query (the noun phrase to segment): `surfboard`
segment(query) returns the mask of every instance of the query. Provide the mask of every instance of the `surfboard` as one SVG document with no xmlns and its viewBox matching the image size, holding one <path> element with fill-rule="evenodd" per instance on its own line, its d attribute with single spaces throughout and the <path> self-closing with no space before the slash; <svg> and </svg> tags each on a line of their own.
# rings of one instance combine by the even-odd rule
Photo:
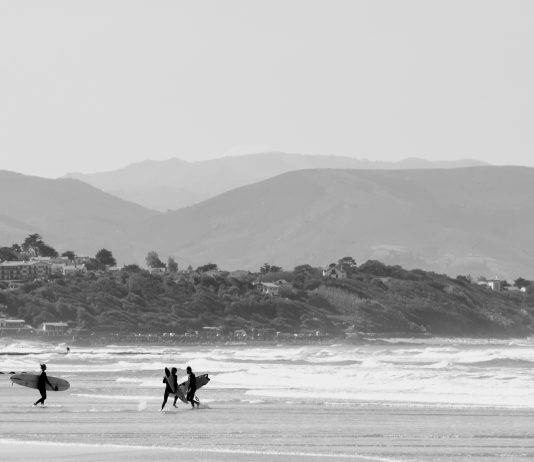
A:
<svg viewBox="0 0 534 462">
<path fill-rule="evenodd" d="M 38 381 L 40 374 L 21 373 L 19 374 L 15 374 L 10 377 L 10 380 L 15 384 L 31 388 L 38 389 Z M 51 391 L 55 391 L 56 386 L 58 391 L 64 391 L 70 388 L 70 383 L 63 379 L 51 376 L 47 376 L 48 380 L 52 385 L 52 387 L 46 382 L 45 389 Z"/>
<path fill-rule="evenodd" d="M 176 394 L 181 401 L 187 404 L 188 402 L 186 398 L 189 381 L 187 380 L 178 385 L 178 390 Z M 197 390 L 207 384 L 210 380 L 207 374 L 204 374 L 196 376 L 196 388 Z M 198 402 L 198 398 L 195 397 L 195 401 Z"/>
<path fill-rule="evenodd" d="M 165 379 L 167 383 L 171 389 L 173 393 L 176 393 L 172 377 L 172 375 L 169 369 L 166 366 L 165 371 Z"/>
</svg>

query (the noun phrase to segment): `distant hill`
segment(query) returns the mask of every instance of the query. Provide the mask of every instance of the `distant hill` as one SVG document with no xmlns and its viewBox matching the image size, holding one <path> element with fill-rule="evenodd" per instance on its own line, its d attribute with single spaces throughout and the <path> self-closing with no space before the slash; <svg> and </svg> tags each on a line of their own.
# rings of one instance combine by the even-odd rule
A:
<svg viewBox="0 0 534 462">
<path fill-rule="evenodd" d="M 182 268 L 190 264 L 197 266 L 212 262 L 225 269 L 243 269 L 256 270 L 265 262 L 291 269 L 299 264 L 324 265 L 348 255 L 360 262 L 373 259 L 410 268 L 421 268 L 451 275 L 464 274 L 534 279 L 534 253 L 531 249 L 534 235 L 534 169 L 522 167 L 470 167 L 458 169 L 410 170 L 350 170 L 318 169 L 289 172 L 257 183 L 232 190 L 198 204 L 168 213 L 155 212 L 105 193 L 79 181 L 70 179 L 50 180 L 0 171 L 0 245 L 9 245 L 34 232 L 41 234 L 46 241 L 61 251 L 69 249 L 92 255 L 101 247 L 112 249 L 119 263 L 142 263 L 148 250 L 156 250 L 164 260 L 172 254 Z"/>
<path fill-rule="evenodd" d="M 358 262 L 375 259 L 412 268 L 418 267 L 454 275 L 460 274 L 534 277 L 534 254 L 531 250 L 534 236 L 534 169 L 519 167 L 474 167 L 461 169 L 423 170 L 310 170 L 291 172 L 258 183 L 233 190 L 196 205 L 149 219 L 139 231 L 147 235 L 152 232 L 158 251 L 178 256 L 181 261 L 195 265 L 213 262 L 224 268 L 257 269 L 264 261 L 291 269 L 298 264 L 321 265 L 347 255 L 355 257 Z"/>
<path fill-rule="evenodd" d="M 421 159 L 412 158 L 397 162 L 377 162 L 346 157 L 291 154 L 276 152 L 222 158 L 190 163 L 176 158 L 163 161 L 155 161 L 149 160 L 133 164 L 115 171 L 91 174 L 69 173 L 67 177 L 81 180 L 98 188 L 122 198 L 156 210 L 164 211 L 177 209 L 200 202 L 234 188 L 258 182 L 286 172 L 307 169 L 325 168 L 342 169 L 408 169 L 453 168 L 485 165 L 481 162 L 473 160 L 443 161 L 428 161 Z"/>
<path fill-rule="evenodd" d="M 157 213 L 103 192 L 78 180 L 68 179 L 51 180 L 0 170 L 0 245 L 10 245 L 21 240 L 30 233 L 40 233 L 45 240 L 59 251 L 74 250 L 81 254 L 94 255 L 98 249 L 105 247 L 113 251 L 120 261 L 126 257 L 130 260 L 140 246 L 140 252 L 148 250 L 135 239 L 135 225 Z"/>
</svg>

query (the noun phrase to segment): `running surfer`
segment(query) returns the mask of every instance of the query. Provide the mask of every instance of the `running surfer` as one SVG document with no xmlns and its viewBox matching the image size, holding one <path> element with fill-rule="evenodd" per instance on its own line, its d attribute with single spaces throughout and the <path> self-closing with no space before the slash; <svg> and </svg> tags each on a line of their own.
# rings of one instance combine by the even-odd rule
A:
<svg viewBox="0 0 534 462">
<path fill-rule="evenodd" d="M 41 397 L 39 400 L 34 403 L 34 406 L 37 406 L 40 402 L 42 406 L 44 403 L 47 398 L 46 387 L 47 383 L 53 390 L 58 391 L 58 387 L 51 384 L 47 377 L 46 372 L 46 364 L 41 364 L 41 373 L 38 379 L 38 389 L 40 393 Z"/>
<path fill-rule="evenodd" d="M 189 379 L 188 382 L 188 386 L 186 398 L 191 404 L 191 405 L 194 410 L 194 406 L 196 402 L 197 406 L 198 408 L 199 406 L 199 402 L 195 401 L 196 383 L 196 377 L 192 370 L 190 366 L 187 366 L 186 371 Z"/>
<path fill-rule="evenodd" d="M 178 389 L 177 376 L 176 374 L 177 370 L 174 366 L 171 370 L 170 377 L 164 376 L 163 381 L 166 385 L 164 395 L 164 399 L 161 408 L 162 411 L 166 404 L 168 398 L 170 394 L 174 394 L 177 389 Z M 177 408 L 176 403 L 179 396 L 175 395 L 173 406 Z M 169 385 L 169 380 L 173 381 L 172 382 L 173 386 L 172 388 L 170 383 Z M 168 374 L 168 369 L 166 369 L 166 370 Z"/>
</svg>

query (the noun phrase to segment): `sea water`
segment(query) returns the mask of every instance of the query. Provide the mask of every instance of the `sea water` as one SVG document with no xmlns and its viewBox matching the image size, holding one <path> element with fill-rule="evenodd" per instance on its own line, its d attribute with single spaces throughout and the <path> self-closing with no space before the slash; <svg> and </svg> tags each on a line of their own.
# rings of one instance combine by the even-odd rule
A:
<svg viewBox="0 0 534 462">
<path fill-rule="evenodd" d="M 356 345 L 341 344 L 304 346 L 272 345 L 168 346 L 110 345 L 103 347 L 72 347 L 70 354 L 65 354 L 66 345 L 34 342 L 20 342 L 7 339 L 0 340 L 0 372 L 5 373 L 2 385 L 7 386 L 10 372 L 39 372 L 39 363 L 46 363 L 49 375 L 65 378 L 71 383 L 70 396 L 87 404 L 90 411 L 109 411 L 126 406 L 140 411 L 160 406 L 163 389 L 163 367 L 177 367 L 179 377 L 185 376 L 185 366 L 191 366 L 196 374 L 208 373 L 212 381 L 197 393 L 204 406 L 220 402 L 308 404 L 328 406 L 359 406 L 367 404 L 383 406 L 466 407 L 514 408 L 527 409 L 534 408 L 534 339 L 507 340 L 437 339 L 382 339 Z"/>
</svg>

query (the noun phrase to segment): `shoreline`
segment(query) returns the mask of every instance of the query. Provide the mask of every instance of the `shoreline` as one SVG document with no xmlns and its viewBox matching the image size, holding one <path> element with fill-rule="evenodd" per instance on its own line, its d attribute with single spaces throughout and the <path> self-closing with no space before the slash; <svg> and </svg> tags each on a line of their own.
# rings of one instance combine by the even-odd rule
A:
<svg viewBox="0 0 534 462">
<path fill-rule="evenodd" d="M 326 452 L 294 451 L 256 450 L 217 448 L 168 447 L 164 446 L 134 445 L 73 443 L 21 440 L 0 438 L 0 454 L 2 454 L 2 460 L 19 460 L 23 456 L 37 460 L 45 460 L 57 458 L 73 457 L 78 458 L 85 456 L 101 456 L 116 458 L 135 460 L 148 460 L 160 456 L 167 456 L 188 454 L 189 460 L 195 460 L 199 457 L 205 461 L 207 455 L 234 460 L 250 460 L 250 458 L 270 460 L 274 457 L 281 457 L 285 460 L 305 460 L 309 458 L 325 460 L 340 460 L 390 462 L 395 462 L 399 459 L 389 458 L 359 454 L 330 454 Z M 46 454 L 43 459 L 42 454 Z"/>
<path fill-rule="evenodd" d="M 316 406 L 276 405 L 223 405 L 196 412 L 184 409 L 159 412 L 158 407 L 137 411 L 117 408 L 102 415 L 96 412 L 85 413 L 75 409 L 67 411 L 61 408 L 22 411 L 11 417 L 0 416 L 0 425 L 5 437 L 0 439 L 0 452 L 2 461 L 36 460 L 47 461 L 151 461 L 184 456 L 190 461 L 251 462 L 270 462 L 320 460 L 340 460 L 386 462 L 449 462 L 453 460 L 467 460 L 479 462 L 526 462 L 534 459 L 534 444 L 531 431 L 534 424 L 534 411 L 423 409 L 393 407 L 389 408 L 339 408 L 327 409 Z"/>
<path fill-rule="evenodd" d="M 398 333 L 392 333 L 392 335 L 372 334 L 352 339 L 344 337 L 329 337 L 318 340 L 311 338 L 296 338 L 292 340 L 285 339 L 275 340 L 246 340 L 242 341 L 230 340 L 213 340 L 177 341 L 173 339 L 157 338 L 148 339 L 129 336 L 119 337 L 100 336 L 89 342 L 80 342 L 72 339 L 72 336 L 6 336 L 0 335 L 0 342 L 23 342 L 39 344 L 59 345 L 63 344 L 70 347 L 104 347 L 112 345 L 120 346 L 177 347 L 184 346 L 249 347 L 305 346 L 322 345 L 355 345 L 418 343 L 446 343 L 481 344 L 534 339 L 533 335 L 517 336 L 495 336 L 491 337 L 475 336 L 448 336 L 410 335 Z"/>
</svg>

